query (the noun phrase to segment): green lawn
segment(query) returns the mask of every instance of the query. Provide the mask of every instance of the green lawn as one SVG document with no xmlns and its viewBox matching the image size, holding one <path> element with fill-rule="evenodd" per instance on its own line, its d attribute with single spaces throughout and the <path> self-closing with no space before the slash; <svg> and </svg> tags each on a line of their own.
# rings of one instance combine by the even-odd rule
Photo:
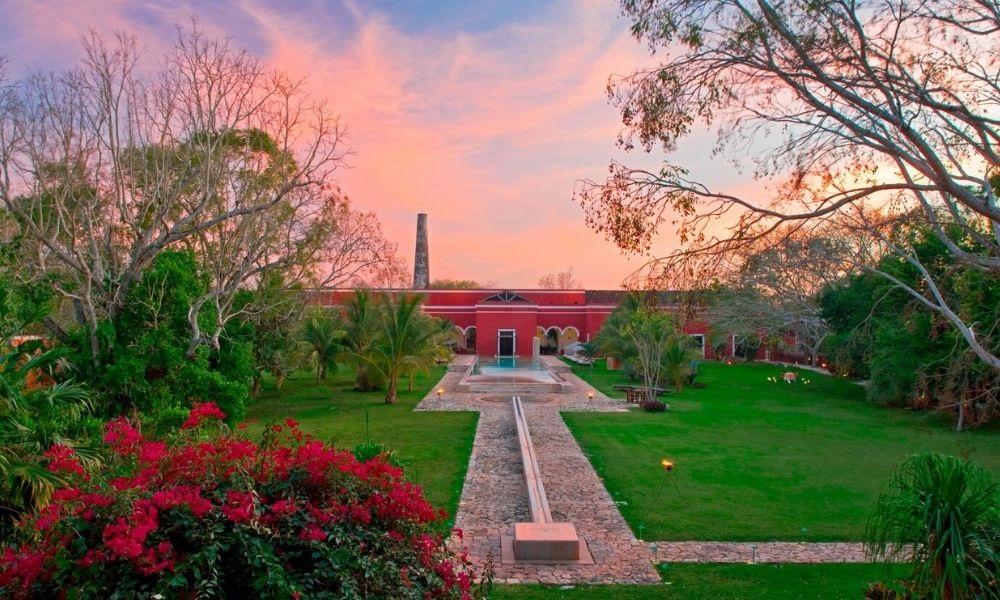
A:
<svg viewBox="0 0 1000 600">
<path fill-rule="evenodd" d="M 646 586 L 615 585 L 611 586 L 576 586 L 571 589 L 538 585 L 496 586 L 490 600 L 578 600 L 598 598 L 602 600 L 714 600 L 722 598 L 729 600 L 832 600 L 861 598 L 869 582 L 889 579 L 881 566 L 866 564 L 788 565 L 746 565 L 674 564 L 664 567 L 664 585 Z"/>
<path fill-rule="evenodd" d="M 331 375 L 318 386 L 310 373 L 300 372 L 289 378 L 281 390 L 275 390 L 272 382 L 250 407 L 249 418 L 258 420 L 257 428 L 268 422 L 283 422 L 287 416 L 299 421 L 302 430 L 342 448 L 350 449 L 366 439 L 366 414 L 367 418 L 367 435 L 395 450 L 406 465 L 406 477 L 424 489 L 425 496 L 431 503 L 448 511 L 450 523 L 456 511 L 474 438 L 478 414 L 471 412 L 413 412 L 413 409 L 445 372 L 442 366 L 426 376 L 419 376 L 415 379 L 413 392 L 407 392 L 404 380 L 396 405 L 385 405 L 383 392 L 363 393 L 352 391 L 353 371 L 345 369 Z"/>
<path fill-rule="evenodd" d="M 1000 473 L 1000 433 L 984 431 L 953 433 L 950 423 L 938 416 L 881 407 L 865 402 L 862 387 L 845 380 L 803 371 L 810 384 L 768 383 L 767 376 L 780 376 L 783 369 L 769 365 L 702 363 L 698 381 L 707 385 L 704 389 L 689 389 L 666 398 L 673 408 L 665 413 L 563 413 L 566 421 L 635 532 L 647 540 L 716 540 L 857 541 L 862 538 L 865 522 L 895 465 L 906 455 L 927 449 L 974 459 L 994 473 Z M 600 363 L 596 368 L 574 368 L 574 372 L 604 391 L 625 378 L 619 373 L 607 372 Z M 666 457 L 677 466 L 668 476 L 659 464 Z"/>
</svg>

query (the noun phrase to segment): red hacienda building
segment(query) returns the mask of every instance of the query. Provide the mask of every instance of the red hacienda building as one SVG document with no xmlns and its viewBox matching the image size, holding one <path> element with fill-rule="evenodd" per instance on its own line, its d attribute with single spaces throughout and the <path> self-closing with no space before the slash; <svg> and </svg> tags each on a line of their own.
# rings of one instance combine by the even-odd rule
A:
<svg viewBox="0 0 1000 600">
<path fill-rule="evenodd" d="M 538 336 L 543 353 L 561 353 L 564 347 L 576 341 L 588 341 L 596 336 L 601 327 L 626 292 L 601 290 L 537 290 L 464 289 L 460 290 L 429 289 L 425 290 L 394 290 L 389 293 L 421 293 L 427 296 L 422 309 L 427 313 L 450 321 L 453 326 L 455 346 L 462 352 L 476 353 L 482 356 L 514 356 L 531 357 L 533 353 L 533 338 Z M 693 336 L 707 359 L 711 350 L 705 346 L 706 322 L 698 320 L 686 320 L 683 330 Z M 326 304 L 341 304 L 354 292 L 338 290 L 328 293 Z M 732 348 L 727 348 L 727 355 L 732 354 Z"/>
<path fill-rule="evenodd" d="M 421 293 L 427 296 L 422 308 L 426 313 L 451 321 L 453 328 L 453 345 L 459 352 L 483 355 L 533 357 L 533 339 L 538 337 L 541 353 L 560 354 L 569 343 L 589 341 L 597 335 L 604 322 L 627 292 L 618 290 L 467 289 L 428 289 L 430 285 L 427 215 L 422 213 L 418 216 L 414 268 L 414 289 L 385 290 L 389 293 Z M 705 358 L 712 358 L 712 350 L 705 344 L 708 324 L 697 316 L 684 320 L 683 331 L 693 337 Z M 321 302 L 327 305 L 342 305 L 354 292 L 349 290 L 330 290 L 323 293 Z M 679 313 L 684 312 L 669 292 L 660 292 L 658 302 L 661 309 Z M 728 357 L 735 356 L 735 337 L 730 335 L 723 354 Z M 767 348 L 759 348 L 757 358 L 770 358 Z M 785 344 L 794 345 L 794 337 L 788 337 Z"/>
</svg>

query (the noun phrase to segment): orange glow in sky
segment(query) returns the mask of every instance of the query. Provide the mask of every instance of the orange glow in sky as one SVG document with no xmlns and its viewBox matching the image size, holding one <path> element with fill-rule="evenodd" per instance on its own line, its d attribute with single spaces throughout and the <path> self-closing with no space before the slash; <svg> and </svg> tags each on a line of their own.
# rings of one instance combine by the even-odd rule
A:
<svg viewBox="0 0 1000 600">
<path fill-rule="evenodd" d="M 351 2 L 223 0 L 206 3 L 132 2 L 128 0 L 73 2 L 1 0 L 0 53 L 10 60 L 9 77 L 20 77 L 36 69 L 58 70 L 70 67 L 80 56 L 80 39 L 90 28 L 108 35 L 117 29 L 135 32 L 154 61 L 173 43 L 176 25 L 196 16 L 200 26 L 293 76 L 305 77 L 310 95 L 323 98 L 341 115 L 355 153 L 348 168 L 338 172 L 339 183 L 358 209 L 376 212 L 388 236 L 399 244 L 399 254 L 412 266 L 417 212 L 428 212 L 431 278 L 472 279 L 502 287 L 534 287 L 541 276 L 571 268 L 585 287 L 613 289 L 646 261 L 643 257 L 624 258 L 611 243 L 584 227 L 583 211 L 571 200 L 576 180 L 604 178 L 610 159 L 651 167 L 658 158 L 624 155 L 614 144 L 621 120 L 604 95 L 609 75 L 626 73 L 650 61 L 647 49 L 632 38 L 613 1 L 532 2 L 429 0 Z M 692 156 L 706 155 L 710 139 L 694 138 L 686 151 Z M 661 253 L 673 246 L 667 234 L 653 248 Z"/>
</svg>

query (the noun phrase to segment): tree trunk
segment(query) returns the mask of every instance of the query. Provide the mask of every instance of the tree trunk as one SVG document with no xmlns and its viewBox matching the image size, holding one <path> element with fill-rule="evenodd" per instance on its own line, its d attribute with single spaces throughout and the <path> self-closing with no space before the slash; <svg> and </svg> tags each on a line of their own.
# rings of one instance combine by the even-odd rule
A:
<svg viewBox="0 0 1000 600">
<path fill-rule="evenodd" d="M 65 345 L 71 344 L 72 340 L 62 327 L 57 324 L 50 316 L 47 316 L 42 319 L 43 326 L 56 338 Z"/>
<path fill-rule="evenodd" d="M 96 326 L 89 329 L 88 335 L 91 355 L 92 365 L 96 368 L 100 366 L 100 343 L 97 335 Z"/>
<path fill-rule="evenodd" d="M 253 376 L 252 381 L 251 396 L 255 397 L 259 395 L 262 387 L 262 376 Z"/>
<path fill-rule="evenodd" d="M 387 390 L 385 398 L 385 404 L 395 404 L 397 397 L 397 378 L 393 377 L 390 377 L 387 386 Z"/>
<path fill-rule="evenodd" d="M 277 390 L 281 390 L 281 389 L 286 378 L 285 372 L 280 372 L 275 375 L 275 386 Z"/>
</svg>

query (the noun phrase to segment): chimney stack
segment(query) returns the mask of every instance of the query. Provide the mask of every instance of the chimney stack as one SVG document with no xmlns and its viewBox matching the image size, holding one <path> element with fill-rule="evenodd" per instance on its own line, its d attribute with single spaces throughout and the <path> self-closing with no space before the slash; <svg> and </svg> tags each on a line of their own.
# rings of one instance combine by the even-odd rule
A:
<svg viewBox="0 0 1000 600">
<path fill-rule="evenodd" d="M 416 245 L 414 263 L 414 276 L 413 289 L 429 289 L 430 285 L 429 266 L 428 236 L 427 231 L 427 214 L 421 213 L 417 215 L 417 226 Z"/>
</svg>

